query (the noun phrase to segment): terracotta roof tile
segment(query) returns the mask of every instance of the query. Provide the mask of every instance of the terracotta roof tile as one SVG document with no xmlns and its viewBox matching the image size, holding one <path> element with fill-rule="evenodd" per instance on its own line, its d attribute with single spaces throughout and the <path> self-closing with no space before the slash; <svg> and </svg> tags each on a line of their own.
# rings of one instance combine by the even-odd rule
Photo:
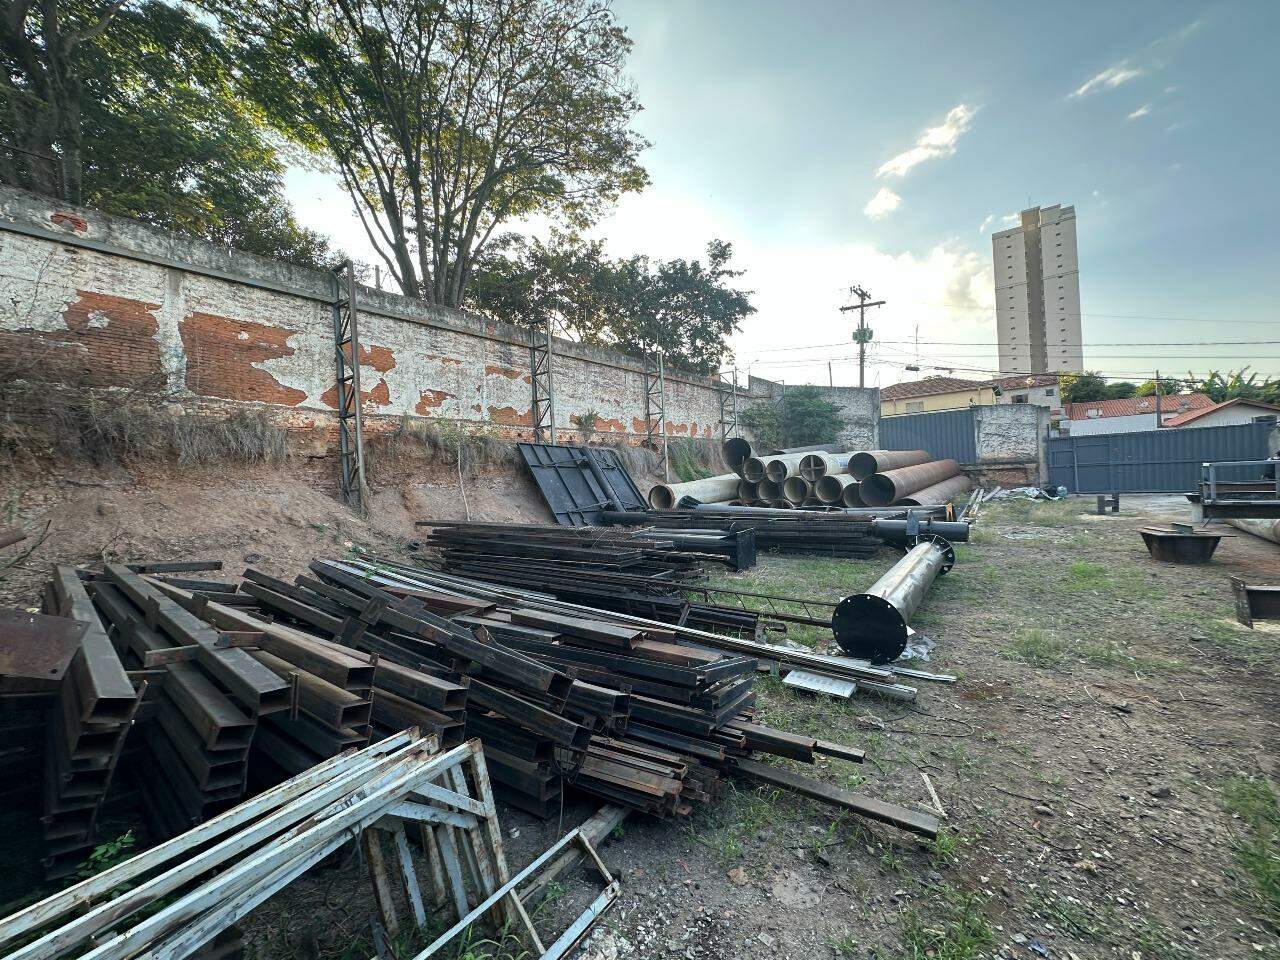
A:
<svg viewBox="0 0 1280 960">
<path fill-rule="evenodd" d="M 890 400 L 929 396 L 948 393 L 975 390 L 979 388 L 991 388 L 991 381 L 978 381 L 946 377 L 931 377 L 923 380 L 896 384 L 881 388 L 881 400 Z"/>
<path fill-rule="evenodd" d="M 1200 417 L 1225 408 L 1241 404 L 1245 404 L 1261 410 L 1280 411 L 1280 406 L 1242 398 L 1233 398 L 1233 399 L 1201 408 L 1192 409 L 1164 421 L 1164 426 L 1169 427 L 1181 426 Z"/>
<path fill-rule="evenodd" d="M 1064 404 L 1064 412 L 1069 420 L 1078 420 L 1133 416 L 1156 413 L 1156 396 L 1143 396 L 1130 398 L 1071 403 Z M 1206 395 L 1193 393 L 1170 395 L 1161 398 L 1160 407 L 1162 415 L 1178 412 L 1185 412 L 1215 406 L 1214 401 Z M 1090 410 L 1100 411 L 1090 417 Z"/>
</svg>

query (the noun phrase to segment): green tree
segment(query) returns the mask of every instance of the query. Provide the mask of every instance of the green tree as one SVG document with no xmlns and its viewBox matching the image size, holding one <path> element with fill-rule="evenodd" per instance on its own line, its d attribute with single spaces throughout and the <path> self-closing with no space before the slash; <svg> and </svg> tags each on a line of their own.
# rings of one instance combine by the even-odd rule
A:
<svg viewBox="0 0 1280 960">
<path fill-rule="evenodd" d="M 844 424 L 841 408 L 831 398 L 830 391 L 817 386 L 803 385 L 786 389 L 784 396 L 774 400 L 756 402 L 739 413 L 739 420 L 751 433 L 758 445 L 770 448 L 819 444 L 834 444 Z"/>
<path fill-rule="evenodd" d="M 1134 396 L 1154 396 L 1158 392 L 1163 395 L 1170 395 L 1178 393 L 1182 386 L 1181 382 L 1175 378 L 1163 377 L 1158 381 L 1151 379 L 1137 385 Z"/>
<path fill-rule="evenodd" d="M 58 155 L 66 165 L 70 199 L 252 253 L 318 266 L 330 258 L 325 239 L 299 227 L 283 197 L 283 163 L 249 104 L 234 93 L 231 56 L 213 27 L 184 9 L 153 0 L 127 7 L 113 5 L 108 16 L 87 3 L 47 0 L 28 9 L 15 35 L 5 26 L 4 58 L 9 68 L 0 79 L 14 139 Z M 61 196 L 61 184 L 40 174 L 54 167 L 10 160 L 0 168 L 5 182 Z M 65 44 L 70 23 L 94 26 L 77 29 L 70 57 L 53 56 L 49 50 Z M 57 66 L 59 81 L 43 77 L 37 67 L 46 61 Z"/>
<path fill-rule="evenodd" d="M 515 217 L 543 216 L 579 228 L 624 192 L 643 188 L 648 178 L 637 159 L 646 142 L 629 128 L 640 106 L 621 73 L 631 42 L 604 0 L 315 0 L 295 4 L 268 0 L 228 0 L 235 13 L 226 22 L 240 46 L 246 88 L 281 133 L 331 161 L 351 195 L 373 246 L 404 293 L 453 307 L 462 304 L 475 262 L 499 226 Z"/>
<path fill-rule="evenodd" d="M 1191 391 L 1206 394 L 1216 402 L 1239 398 L 1280 405 L 1280 381 L 1272 380 L 1269 376 L 1259 379 L 1259 373 L 1250 373 L 1247 366 L 1240 370 L 1226 372 L 1212 371 L 1201 379 L 1188 372 L 1187 383 Z"/>
<path fill-rule="evenodd" d="M 1137 387 L 1132 382 L 1121 381 L 1108 384 L 1104 377 L 1096 372 L 1087 372 L 1079 374 L 1066 375 L 1060 378 L 1061 392 L 1064 402 L 1076 403 L 1128 398 L 1136 395 Z"/>
<path fill-rule="evenodd" d="M 599 242 L 588 242 L 572 235 L 556 234 L 547 242 L 512 236 L 502 237 L 477 263 L 468 305 L 479 313 L 507 322 L 542 325 L 552 321 L 558 331 L 581 342 L 613 347 L 636 355 L 662 350 L 671 365 L 703 375 L 716 371 L 729 352 L 728 339 L 754 310 L 749 293 L 730 284 L 743 273 L 730 267 L 732 245 L 715 239 L 708 244 L 706 260 L 654 261 L 642 256 L 608 259 Z"/>
</svg>

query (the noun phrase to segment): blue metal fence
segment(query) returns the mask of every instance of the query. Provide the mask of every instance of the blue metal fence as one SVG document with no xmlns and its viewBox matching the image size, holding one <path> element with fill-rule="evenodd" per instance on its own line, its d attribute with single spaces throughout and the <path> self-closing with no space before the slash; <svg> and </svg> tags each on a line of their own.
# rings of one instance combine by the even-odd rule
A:
<svg viewBox="0 0 1280 960">
<path fill-rule="evenodd" d="M 891 450 L 925 450 L 938 459 L 953 459 L 962 464 L 973 464 L 976 460 L 976 435 L 973 409 L 967 409 L 881 417 L 880 426 L 880 448 Z"/>
<path fill-rule="evenodd" d="M 1247 424 L 1198 428 L 1189 427 L 1116 434 L 1102 434 L 1048 439 L 1047 448 L 1050 486 L 1064 486 L 1072 493 L 1153 492 L 1190 492 L 1196 489 L 1201 476 L 1201 464 L 1207 462 L 1266 458 L 1272 451 L 1267 449 L 1268 434 L 1275 428 L 1274 422 L 1256 422 Z M 1222 480 L 1258 480 L 1257 469 L 1250 476 L 1248 468 L 1232 468 L 1221 475 Z"/>
</svg>

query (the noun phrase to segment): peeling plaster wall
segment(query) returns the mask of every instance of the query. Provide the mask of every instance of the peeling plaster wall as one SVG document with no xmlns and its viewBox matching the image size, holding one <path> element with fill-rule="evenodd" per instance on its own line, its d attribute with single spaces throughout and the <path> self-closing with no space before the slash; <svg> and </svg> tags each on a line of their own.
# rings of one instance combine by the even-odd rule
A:
<svg viewBox="0 0 1280 960">
<path fill-rule="evenodd" d="M 327 274 L 252 256 L 19 191 L 0 187 L 0 364 L 21 374 L 24 365 L 36 365 L 87 386 L 123 386 L 203 399 L 262 403 L 308 411 L 332 411 L 335 407 L 331 277 Z M 532 425 L 528 338 L 523 329 L 363 287 L 358 293 L 363 407 L 368 414 L 444 417 L 522 435 Z M 595 410 L 598 431 L 634 439 L 645 432 L 644 377 L 641 361 L 608 351 L 557 340 L 554 368 L 557 426 L 572 432 L 572 416 Z M 715 390 L 706 380 L 671 372 L 667 374 L 667 432 L 672 436 L 718 436 L 719 407 Z M 740 392 L 739 409 L 750 401 L 746 387 Z"/>
</svg>

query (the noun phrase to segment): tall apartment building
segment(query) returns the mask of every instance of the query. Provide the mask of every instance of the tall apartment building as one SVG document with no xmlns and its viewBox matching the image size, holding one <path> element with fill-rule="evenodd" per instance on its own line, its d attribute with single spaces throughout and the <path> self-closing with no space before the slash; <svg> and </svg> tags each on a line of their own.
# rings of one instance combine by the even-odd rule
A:
<svg viewBox="0 0 1280 960">
<path fill-rule="evenodd" d="M 1073 206 L 1056 205 L 1043 208 L 1035 207 L 1022 211 L 1020 226 L 992 234 L 1000 372 L 1006 374 L 1083 372 L 1083 361 L 1075 213 Z"/>
</svg>

